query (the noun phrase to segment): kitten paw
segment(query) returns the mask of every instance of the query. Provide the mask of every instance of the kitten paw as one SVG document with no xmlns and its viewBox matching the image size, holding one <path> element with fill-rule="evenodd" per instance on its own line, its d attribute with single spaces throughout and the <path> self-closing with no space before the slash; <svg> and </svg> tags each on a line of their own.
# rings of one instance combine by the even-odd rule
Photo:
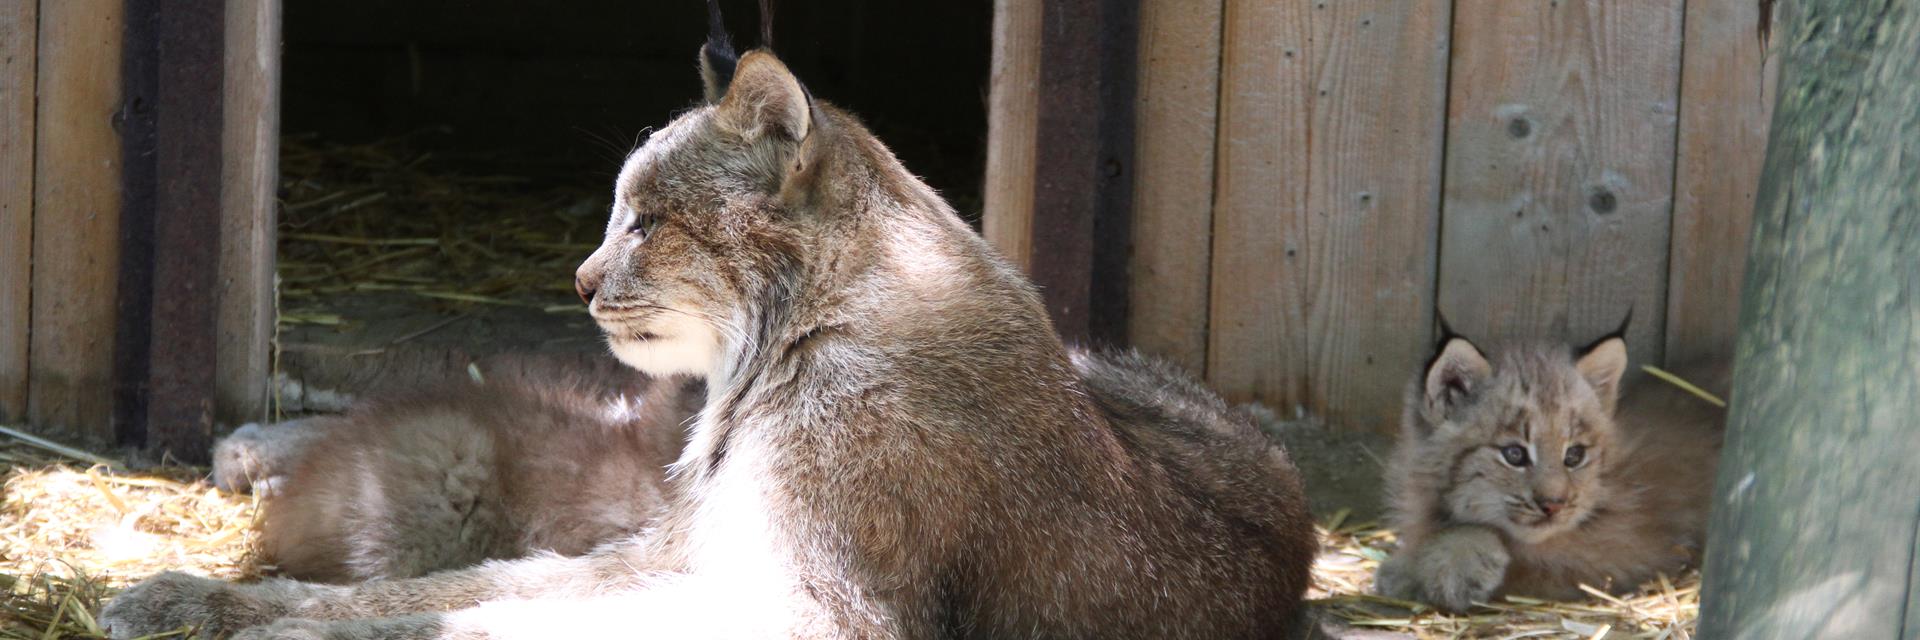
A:
<svg viewBox="0 0 1920 640">
<path fill-rule="evenodd" d="M 223 637 L 235 630 L 266 622 L 277 616 L 278 608 L 230 583 L 174 572 L 165 572 L 136 584 L 112 599 L 99 617 L 102 625 L 110 638 L 135 638 L 192 628 L 198 636 Z"/>
<path fill-rule="evenodd" d="M 1476 603 L 1489 602 L 1502 584 L 1511 557 L 1497 535 L 1488 530 L 1474 528 L 1451 530 L 1436 535 L 1420 548 L 1401 550 L 1381 566 L 1376 577 L 1376 591 L 1388 597 L 1425 602 L 1441 609 L 1454 612 L 1464 611 Z"/>
</svg>

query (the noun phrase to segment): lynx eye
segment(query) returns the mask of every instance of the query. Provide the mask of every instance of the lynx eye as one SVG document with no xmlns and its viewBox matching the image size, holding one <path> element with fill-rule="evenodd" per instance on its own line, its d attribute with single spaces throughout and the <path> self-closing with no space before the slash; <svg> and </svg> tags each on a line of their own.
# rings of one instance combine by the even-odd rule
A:
<svg viewBox="0 0 1920 640">
<path fill-rule="evenodd" d="M 1586 460 L 1586 448 L 1582 445 L 1575 445 L 1567 448 L 1563 461 L 1565 466 L 1569 468 L 1577 468 Z"/>
<path fill-rule="evenodd" d="M 636 215 L 627 230 L 629 234 L 636 234 L 643 240 L 651 236 L 660 223 L 660 216 L 652 213 L 642 213 Z"/>
<path fill-rule="evenodd" d="M 1506 464 L 1516 467 L 1523 467 L 1528 466 L 1530 462 L 1528 452 L 1526 448 L 1517 444 L 1512 444 L 1504 447 L 1500 450 L 1503 459 Z"/>
</svg>

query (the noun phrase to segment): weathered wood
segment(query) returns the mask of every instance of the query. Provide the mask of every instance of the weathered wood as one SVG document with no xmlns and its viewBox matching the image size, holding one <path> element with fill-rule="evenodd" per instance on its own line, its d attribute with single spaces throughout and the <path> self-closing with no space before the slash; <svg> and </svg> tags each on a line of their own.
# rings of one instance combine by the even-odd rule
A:
<svg viewBox="0 0 1920 640">
<path fill-rule="evenodd" d="M 1041 99 L 1036 114 L 1034 195 L 1029 273 L 1040 290 L 1056 330 L 1069 342 L 1117 343 L 1124 340 L 1126 313 L 1126 256 L 1129 252 L 1135 67 L 1138 0 L 1043 0 L 1039 85 Z"/>
<path fill-rule="evenodd" d="M 29 375 L 33 199 L 35 81 L 37 29 L 37 4 L 32 1 L 14 1 L 0 4 L 0 422 L 16 423 L 26 417 Z"/>
<path fill-rule="evenodd" d="M 154 156 L 157 179 L 153 216 L 152 318 L 147 410 L 144 432 L 132 440 L 177 460 L 205 463 L 212 444 L 217 359 L 222 216 L 223 136 L 226 2 L 202 1 L 170 7 L 155 16 L 158 39 L 156 152 Z"/>
<path fill-rule="evenodd" d="M 1446 3 L 1362 2 L 1262 2 L 1229 0 L 1226 10 L 1207 378 L 1232 398 L 1261 400 L 1282 407 L 1304 406 L 1346 424 L 1385 430 L 1397 420 L 1400 388 L 1427 345 L 1431 314 L 1446 85 L 1449 12 Z"/>
<path fill-rule="evenodd" d="M 1031 239 L 1035 166 L 1035 130 L 1039 100 L 1038 87 L 1042 15 L 1041 0 L 995 0 L 992 72 L 989 83 L 989 116 L 982 227 L 983 236 L 1014 264 L 1028 269 L 1032 251 Z"/>
<path fill-rule="evenodd" d="M 1672 364 L 1732 355 L 1745 255 L 1772 105 L 1776 65 L 1759 36 L 1759 4 L 1751 0 L 1692 0 L 1687 2 L 1667 302 L 1665 359 Z"/>
<path fill-rule="evenodd" d="M 39 18 L 34 200 L 35 204 L 31 315 L 29 423 L 39 429 L 101 441 L 109 438 L 119 220 L 121 155 L 118 137 L 111 126 L 120 114 L 122 0 L 41 0 Z"/>
<path fill-rule="evenodd" d="M 281 0 L 245 0 L 226 2 L 226 33 L 223 191 L 221 205 L 220 300 L 216 419 L 222 426 L 267 419 L 275 316 L 274 286 L 277 168 L 281 41 Z"/>
<path fill-rule="evenodd" d="M 1672 194 L 1682 11 L 1681 0 L 1650 0 L 1645 2 L 1500 0 L 1457 4 L 1454 22 L 1440 265 L 1439 307 L 1458 330 L 1472 336 L 1526 335 L 1579 340 L 1606 333 L 1632 310 L 1628 339 L 1635 362 L 1661 362 Z"/>
<path fill-rule="evenodd" d="M 1755 215 L 1741 315 L 1729 432 L 1719 472 L 1704 569 L 1702 620 L 1698 638 L 1920 638 L 1920 583 L 1915 569 L 1920 553 L 1920 429 L 1920 297 L 1920 124 L 1920 0 L 1857 0 L 1825 3 L 1782 3 L 1782 77 Z"/>
<path fill-rule="evenodd" d="M 1215 141 L 1218 103 L 1222 0 L 1143 0 L 1141 9 L 1136 110 L 1135 167 L 1127 336 L 1132 347 L 1165 358 L 1195 373 L 1205 372 Z"/>
</svg>

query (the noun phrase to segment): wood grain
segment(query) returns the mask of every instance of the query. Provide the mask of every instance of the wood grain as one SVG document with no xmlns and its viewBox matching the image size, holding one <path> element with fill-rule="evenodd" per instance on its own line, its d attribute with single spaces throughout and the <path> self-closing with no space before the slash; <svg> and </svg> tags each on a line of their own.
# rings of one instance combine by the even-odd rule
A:
<svg viewBox="0 0 1920 640">
<path fill-rule="evenodd" d="M 1008 259 L 1024 270 L 1030 266 L 1034 184 L 1042 14 L 1041 0 L 995 0 L 993 54 L 989 91 L 987 162 L 984 181 L 982 230 L 984 236 Z"/>
<path fill-rule="evenodd" d="M 112 126 L 120 106 L 122 3 L 118 0 L 42 0 L 39 9 L 36 160 L 31 321 L 29 423 L 39 430 L 103 441 L 110 437 L 111 388 L 120 201 L 121 147 Z"/>
<path fill-rule="evenodd" d="M 26 417 L 29 382 L 29 362 L 32 253 L 36 45 L 37 41 L 37 5 L 31 1 L 13 1 L 0 4 L 0 422 L 17 423 Z"/>
<path fill-rule="evenodd" d="M 1759 39 L 1759 5 L 1746 0 L 1690 0 L 1687 5 L 1668 291 L 1665 358 L 1670 364 L 1732 355 L 1749 234 L 1774 98 L 1775 59 L 1767 55 L 1766 44 Z"/>
<path fill-rule="evenodd" d="M 1456 328 L 1470 337 L 1529 336 L 1586 341 L 1613 329 L 1631 308 L 1634 320 L 1627 337 L 1634 362 L 1661 362 L 1673 180 L 1682 1 L 1673 0 L 1639 2 L 1492 0 L 1458 4 L 1454 21 L 1444 206 L 1440 255 L 1440 307 Z"/>
<path fill-rule="evenodd" d="M 279 121 L 281 30 L 281 0 L 229 1 L 226 6 L 226 40 L 223 190 L 222 197 L 221 266 L 216 420 L 223 426 L 268 419 L 272 340 L 274 329 L 275 202 Z"/>
<path fill-rule="evenodd" d="M 1222 0 L 1142 0 L 1136 106 L 1134 202 L 1132 212 L 1132 251 L 1129 261 L 1128 343 L 1135 348 L 1167 359 L 1197 374 L 1206 369 L 1209 262 L 1212 241 L 1214 160 L 1219 84 Z"/>
<path fill-rule="evenodd" d="M 1432 304 L 1446 84 L 1449 13 L 1446 4 L 1389 2 L 1261 2 L 1230 0 L 1227 5 L 1219 136 L 1208 367 L 1208 379 L 1234 399 L 1256 399 L 1283 408 L 1301 407 L 1357 428 L 1388 429 L 1397 420 L 1400 388 L 1427 346 Z"/>
</svg>

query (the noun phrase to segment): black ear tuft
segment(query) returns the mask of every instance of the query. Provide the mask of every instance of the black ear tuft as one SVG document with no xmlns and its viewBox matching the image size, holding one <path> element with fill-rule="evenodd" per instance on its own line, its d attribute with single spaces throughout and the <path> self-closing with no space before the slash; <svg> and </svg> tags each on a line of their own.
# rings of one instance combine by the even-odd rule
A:
<svg viewBox="0 0 1920 640">
<path fill-rule="evenodd" d="M 709 34 L 701 49 L 699 59 L 705 98 L 708 103 L 718 103 L 725 94 L 732 81 L 738 62 L 738 58 L 725 27 L 718 0 L 708 0 Z"/>
<path fill-rule="evenodd" d="M 761 21 L 761 39 L 759 44 L 760 48 L 771 50 L 774 48 L 773 32 L 774 16 L 774 0 L 759 0 L 759 6 Z"/>
<path fill-rule="evenodd" d="M 1627 336 L 1634 310 L 1630 307 L 1620 323 L 1614 330 L 1603 336 L 1580 348 L 1576 352 L 1576 357 L 1584 356 L 1590 353 L 1596 348 L 1611 340 L 1618 339 L 1624 341 Z"/>
</svg>

